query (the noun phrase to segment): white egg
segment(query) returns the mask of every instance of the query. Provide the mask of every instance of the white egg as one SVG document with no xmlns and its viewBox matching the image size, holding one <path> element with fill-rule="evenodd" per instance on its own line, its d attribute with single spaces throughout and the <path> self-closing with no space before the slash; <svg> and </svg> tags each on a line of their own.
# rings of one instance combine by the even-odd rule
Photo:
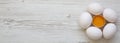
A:
<svg viewBox="0 0 120 43">
<path fill-rule="evenodd" d="M 91 13 L 90 15 L 88 12 L 85 12 L 81 14 L 79 18 L 79 24 L 82 29 L 86 29 L 87 28 L 91 25 L 92 19 Z"/>
<path fill-rule="evenodd" d="M 113 37 L 115 34 L 117 30 L 116 25 L 112 23 L 108 23 L 104 28 L 103 31 L 103 35 L 105 39 L 109 39 Z"/>
<path fill-rule="evenodd" d="M 115 22 L 117 19 L 117 15 L 115 11 L 109 8 L 106 8 L 103 13 L 104 18 L 108 21 L 111 22 Z"/>
<path fill-rule="evenodd" d="M 104 8 L 102 7 L 103 6 L 98 3 L 93 3 L 89 5 L 87 10 L 94 15 L 99 15 L 103 12 Z"/>
<path fill-rule="evenodd" d="M 95 27 L 89 27 L 86 31 L 87 36 L 91 39 L 94 40 L 98 40 L 102 38 L 102 32 L 99 28 Z"/>
</svg>

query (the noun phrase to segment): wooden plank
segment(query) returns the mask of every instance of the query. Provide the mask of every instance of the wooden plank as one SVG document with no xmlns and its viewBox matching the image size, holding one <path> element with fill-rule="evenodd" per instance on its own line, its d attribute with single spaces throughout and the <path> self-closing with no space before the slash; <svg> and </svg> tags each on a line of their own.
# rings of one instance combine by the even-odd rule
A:
<svg viewBox="0 0 120 43">
<path fill-rule="evenodd" d="M 85 31 L 81 30 L 81 29 L 78 24 L 79 15 L 83 12 L 85 12 L 88 4 L 89 5 L 92 2 L 100 2 L 103 6 L 107 8 L 109 7 L 115 10 L 118 14 L 119 16 L 120 12 L 120 9 L 119 11 L 120 6 L 119 4 L 119 0 L 118 1 L 110 0 L 0 0 L 0 43 L 119 43 L 120 37 L 120 33 L 119 35 L 120 29 L 118 31 L 116 35 L 113 39 L 109 40 L 102 39 L 97 41 L 95 41 L 88 39 L 85 33 Z M 120 17 L 116 23 L 118 27 L 118 28 L 120 28 Z"/>
</svg>

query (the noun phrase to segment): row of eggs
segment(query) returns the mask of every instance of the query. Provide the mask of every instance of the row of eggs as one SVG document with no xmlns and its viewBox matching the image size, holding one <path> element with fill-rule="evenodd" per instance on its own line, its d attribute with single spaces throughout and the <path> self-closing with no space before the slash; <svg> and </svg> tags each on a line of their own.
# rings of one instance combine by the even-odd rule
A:
<svg viewBox="0 0 120 43">
<path fill-rule="evenodd" d="M 89 38 L 95 40 L 101 39 L 102 37 L 102 36 L 106 39 L 111 39 L 115 34 L 117 30 L 116 25 L 113 23 L 115 23 L 117 19 L 117 15 L 115 11 L 110 8 L 104 8 L 98 3 L 93 3 L 89 5 L 87 11 L 89 12 L 85 12 L 80 15 L 79 22 L 80 26 L 82 29 L 86 29 L 86 33 Z"/>
</svg>

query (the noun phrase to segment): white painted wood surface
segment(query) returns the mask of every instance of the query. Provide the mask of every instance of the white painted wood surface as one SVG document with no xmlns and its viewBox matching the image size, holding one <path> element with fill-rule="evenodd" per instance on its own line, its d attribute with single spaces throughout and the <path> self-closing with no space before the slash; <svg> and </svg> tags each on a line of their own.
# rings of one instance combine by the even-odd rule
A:
<svg viewBox="0 0 120 43">
<path fill-rule="evenodd" d="M 84 31 L 79 28 L 77 21 L 78 23 L 78 18 L 80 14 L 86 10 L 87 5 L 88 5 L 93 2 L 97 2 L 101 3 L 104 7 L 108 8 L 112 8 L 113 9 L 120 15 L 120 0 L 0 0 L 0 43 L 119 43 L 120 41 L 120 33 L 119 35 L 120 29 L 120 19 L 118 19 L 118 21 L 116 23 L 118 27 L 118 31 L 114 38 L 110 40 L 100 39 L 102 40 L 95 41 L 88 39 Z"/>
</svg>

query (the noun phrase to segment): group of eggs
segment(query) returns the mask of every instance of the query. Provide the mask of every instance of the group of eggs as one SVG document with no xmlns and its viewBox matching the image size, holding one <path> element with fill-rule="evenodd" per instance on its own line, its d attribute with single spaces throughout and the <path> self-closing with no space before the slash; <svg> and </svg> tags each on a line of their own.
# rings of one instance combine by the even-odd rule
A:
<svg viewBox="0 0 120 43">
<path fill-rule="evenodd" d="M 115 26 L 114 22 L 115 23 L 117 19 L 117 15 L 115 11 L 110 8 L 104 8 L 101 4 L 97 3 L 93 3 L 89 5 L 87 11 L 87 12 L 82 13 L 80 16 L 79 20 L 79 24 L 81 28 L 86 30 L 86 35 L 87 33 L 88 38 L 95 40 L 101 39 L 102 37 L 106 39 L 111 39 L 115 34 L 117 30 L 116 24 Z"/>
</svg>

